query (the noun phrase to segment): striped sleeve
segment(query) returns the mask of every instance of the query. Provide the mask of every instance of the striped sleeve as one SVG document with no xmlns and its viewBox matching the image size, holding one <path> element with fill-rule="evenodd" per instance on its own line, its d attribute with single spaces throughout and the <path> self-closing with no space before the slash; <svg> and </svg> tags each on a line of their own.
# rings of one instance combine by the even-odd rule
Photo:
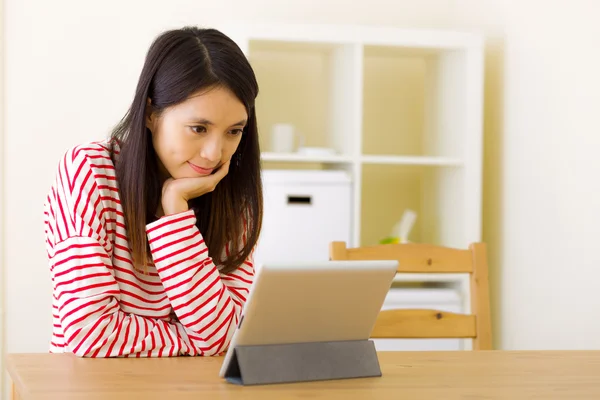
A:
<svg viewBox="0 0 600 400">
<path fill-rule="evenodd" d="M 104 207 L 103 197 L 99 187 L 102 183 L 94 174 L 89 160 L 84 151 L 75 152 L 71 149 L 60 162 L 56 178 L 46 202 L 44 214 L 46 229 L 46 242 L 57 314 L 64 331 L 64 347 L 76 355 L 82 357 L 153 356 L 164 356 L 189 353 L 186 343 L 190 342 L 179 324 L 167 320 L 147 318 L 124 312 L 120 308 L 121 292 L 116 280 L 111 259 L 112 244 L 107 235 L 106 220 L 111 211 Z"/>
<path fill-rule="evenodd" d="M 251 256 L 236 270 L 228 274 L 221 273 L 209 256 L 207 247 L 201 234 L 196 225 L 196 218 L 192 209 L 188 211 L 163 217 L 147 226 L 147 233 L 153 260 L 178 319 L 183 325 L 194 349 L 198 354 L 209 355 L 219 354 L 227 348 L 238 322 L 250 288 L 253 281 L 254 269 Z"/>
</svg>

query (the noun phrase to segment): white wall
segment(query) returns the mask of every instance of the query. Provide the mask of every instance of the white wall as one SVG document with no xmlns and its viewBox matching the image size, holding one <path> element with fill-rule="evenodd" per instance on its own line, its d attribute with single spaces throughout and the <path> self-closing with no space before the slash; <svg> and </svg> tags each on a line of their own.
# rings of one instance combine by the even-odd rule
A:
<svg viewBox="0 0 600 400">
<path fill-rule="evenodd" d="M 502 226 L 498 233 L 502 243 L 500 284 L 502 346 L 510 348 L 600 348 L 600 297 L 597 286 L 600 275 L 600 254 L 596 251 L 600 237 L 600 187 L 598 183 L 600 139 L 598 113 L 600 106 L 600 54 L 598 50 L 600 3 L 593 1 L 574 1 L 567 8 L 554 2 L 525 2 L 508 15 L 510 23 L 506 38 L 504 114 L 501 207 Z"/>
<path fill-rule="evenodd" d="M 42 204 L 59 156 L 70 145 L 103 137 L 124 112 L 132 94 L 147 46 L 158 31 L 186 23 L 210 24 L 233 19 L 376 24 L 392 24 L 397 26 L 483 30 L 488 36 L 486 87 L 485 241 L 489 242 L 496 344 L 507 349 L 544 348 L 587 348 L 600 347 L 600 299 L 595 288 L 600 277 L 600 253 L 594 251 L 600 232 L 600 191 L 598 184 L 600 138 L 597 115 L 600 102 L 600 55 L 598 49 L 600 3 L 593 0 L 554 1 L 550 0 L 482 0 L 362 1 L 352 4 L 344 0 L 255 0 L 203 1 L 197 0 L 145 1 L 5 0 L 6 30 L 4 173 L 5 209 L 5 269 L 6 349 L 10 352 L 45 352 L 51 328 L 50 290 L 43 243 Z"/>
</svg>

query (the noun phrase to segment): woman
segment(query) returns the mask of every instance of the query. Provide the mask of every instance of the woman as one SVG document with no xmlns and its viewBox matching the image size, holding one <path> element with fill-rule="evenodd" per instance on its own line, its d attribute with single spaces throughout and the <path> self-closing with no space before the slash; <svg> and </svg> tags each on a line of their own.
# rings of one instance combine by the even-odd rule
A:
<svg viewBox="0 0 600 400">
<path fill-rule="evenodd" d="M 45 203 L 46 243 L 53 286 L 53 331 L 50 352 L 71 352 L 81 357 L 215 355 L 226 350 L 236 326 L 254 275 L 252 253 L 260 232 L 262 217 L 262 199 L 260 175 L 260 154 L 254 105 L 258 90 L 255 76 L 247 60 L 235 43 L 218 31 L 210 29 L 186 28 L 165 32 L 156 39 L 149 49 L 129 111 L 107 140 L 71 148 L 60 161 L 56 178 Z"/>
</svg>

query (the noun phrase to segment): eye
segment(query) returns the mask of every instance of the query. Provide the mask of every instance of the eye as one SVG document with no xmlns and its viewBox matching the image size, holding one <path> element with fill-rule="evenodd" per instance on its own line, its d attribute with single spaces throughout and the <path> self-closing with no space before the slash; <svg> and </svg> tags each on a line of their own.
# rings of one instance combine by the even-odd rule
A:
<svg viewBox="0 0 600 400">
<path fill-rule="evenodd" d="M 234 129 L 230 131 L 229 130 L 229 134 L 233 136 L 237 136 L 242 134 L 243 133 L 243 129 Z"/>
<path fill-rule="evenodd" d="M 190 127 L 195 133 L 199 133 L 198 134 L 206 132 L 206 128 L 203 126 L 192 126 Z"/>
</svg>

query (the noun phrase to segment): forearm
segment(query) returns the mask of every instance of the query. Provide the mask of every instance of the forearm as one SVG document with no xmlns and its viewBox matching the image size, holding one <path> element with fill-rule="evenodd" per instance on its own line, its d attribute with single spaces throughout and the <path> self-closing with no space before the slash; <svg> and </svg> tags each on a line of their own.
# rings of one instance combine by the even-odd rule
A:
<svg viewBox="0 0 600 400">
<path fill-rule="evenodd" d="M 221 274 L 209 255 L 202 236 L 195 225 L 195 217 L 192 210 L 178 214 L 167 216 L 149 225 L 147 229 L 153 260 L 168 297 L 179 320 L 185 328 L 192 345 L 199 354 L 208 355 L 217 354 L 227 347 L 240 317 L 247 293 L 252 282 L 253 270 L 250 263 L 246 264 L 237 273 L 225 275 Z"/>
</svg>

